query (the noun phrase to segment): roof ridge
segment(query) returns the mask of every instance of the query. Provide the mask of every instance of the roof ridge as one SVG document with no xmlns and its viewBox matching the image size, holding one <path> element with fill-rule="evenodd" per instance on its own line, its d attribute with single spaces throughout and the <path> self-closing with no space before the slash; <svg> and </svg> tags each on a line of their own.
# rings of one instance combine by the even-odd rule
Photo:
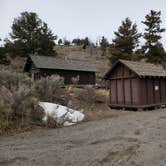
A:
<svg viewBox="0 0 166 166">
<path fill-rule="evenodd" d="M 38 55 L 30 55 L 30 57 L 40 57 L 44 58 L 42 57 L 47 58 L 52 58 L 60 60 L 58 59 L 63 60 L 69 61 L 68 60 L 74 61 L 78 61 L 81 62 L 79 61 L 90 62 L 88 60 L 82 59 L 75 59 L 67 58 L 67 59 L 54 56 L 50 56 Z"/>
</svg>

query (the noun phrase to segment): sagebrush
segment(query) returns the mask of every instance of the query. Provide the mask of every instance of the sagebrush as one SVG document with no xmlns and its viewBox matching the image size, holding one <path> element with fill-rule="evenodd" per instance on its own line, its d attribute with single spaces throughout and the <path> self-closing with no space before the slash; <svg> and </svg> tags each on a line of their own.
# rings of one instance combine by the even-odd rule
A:
<svg viewBox="0 0 166 166">
<path fill-rule="evenodd" d="M 35 112 L 35 108 L 38 104 L 39 101 L 55 102 L 60 104 L 67 105 L 68 99 L 67 95 L 65 93 L 65 89 L 61 87 L 64 86 L 63 81 L 64 83 L 63 78 L 62 78 L 58 76 L 53 76 L 45 78 L 43 78 L 40 80 L 34 82 L 27 76 L 25 74 L 13 72 L 6 70 L 1 70 L 0 73 L 0 129 L 0 135 L 4 133 L 11 132 L 11 130 L 15 129 L 15 130 L 31 126 L 31 124 L 40 124 L 43 117 L 43 111 Z"/>
</svg>

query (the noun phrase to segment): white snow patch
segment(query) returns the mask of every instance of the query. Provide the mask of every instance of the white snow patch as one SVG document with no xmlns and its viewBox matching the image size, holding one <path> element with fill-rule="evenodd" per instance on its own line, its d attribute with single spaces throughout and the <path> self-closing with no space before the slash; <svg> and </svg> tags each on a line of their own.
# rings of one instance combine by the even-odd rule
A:
<svg viewBox="0 0 166 166">
<path fill-rule="evenodd" d="M 39 106 L 41 106 L 44 110 L 46 115 L 43 119 L 44 122 L 48 121 L 47 120 L 47 115 L 48 115 L 56 119 L 57 123 L 59 121 L 64 121 L 63 126 L 70 126 L 82 121 L 83 121 L 83 120 L 85 116 L 84 114 L 77 110 L 74 110 L 65 106 L 64 106 L 57 104 L 46 102 L 39 102 Z"/>
</svg>

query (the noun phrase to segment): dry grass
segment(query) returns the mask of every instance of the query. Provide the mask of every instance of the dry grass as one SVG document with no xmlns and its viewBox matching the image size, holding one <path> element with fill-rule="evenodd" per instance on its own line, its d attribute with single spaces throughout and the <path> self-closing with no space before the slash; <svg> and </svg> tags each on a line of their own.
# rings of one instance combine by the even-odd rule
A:
<svg viewBox="0 0 166 166">
<path fill-rule="evenodd" d="M 85 121 L 99 120 L 100 119 L 109 118 L 115 116 L 115 113 L 112 113 L 112 112 L 109 107 L 107 101 L 108 103 L 108 90 L 97 89 L 89 88 L 91 87 L 87 87 L 84 89 L 74 88 L 73 91 L 73 96 L 70 102 L 70 107 L 74 109 L 81 110 L 83 110 L 83 112 L 85 115 Z"/>
<path fill-rule="evenodd" d="M 54 102 L 61 104 L 64 104 L 68 102 L 67 97 L 66 99 L 65 94 L 64 89 L 63 91 L 61 87 L 63 80 L 59 77 L 55 76 L 55 77 L 46 78 L 36 82 L 32 82 L 32 80 L 25 75 L 24 75 L 20 73 L 13 72 L 6 70 L 1 70 L 0 73 L 0 129 L 0 135 L 4 134 L 13 133 L 13 131 L 21 131 L 28 128 L 31 128 L 32 124 L 36 125 L 41 124 L 43 113 L 40 109 L 39 111 L 34 110 L 34 106 L 37 105 L 38 101 L 45 100 L 43 101 Z"/>
<path fill-rule="evenodd" d="M 101 89 L 93 89 L 94 92 L 97 97 L 95 99 L 97 100 L 89 100 L 92 102 L 87 102 L 83 100 L 79 100 L 77 97 L 77 94 L 80 93 L 85 93 L 86 89 L 84 89 L 74 88 L 73 96 L 72 99 L 71 104 L 71 108 L 79 110 L 83 110 L 83 112 L 85 115 L 85 121 L 91 121 L 104 119 L 109 118 L 113 118 L 126 115 L 128 114 L 128 111 L 118 110 L 110 109 L 109 105 L 108 107 L 109 101 L 109 90 Z"/>
<path fill-rule="evenodd" d="M 84 111 L 85 117 L 85 121 L 90 121 L 103 119 L 110 118 L 114 116 L 114 114 L 112 114 L 111 110 L 107 107 L 109 106 L 103 105 L 102 104 L 102 109 L 99 109 L 97 105 L 94 106 L 94 107 L 96 110 L 92 112 L 93 111 Z"/>
</svg>

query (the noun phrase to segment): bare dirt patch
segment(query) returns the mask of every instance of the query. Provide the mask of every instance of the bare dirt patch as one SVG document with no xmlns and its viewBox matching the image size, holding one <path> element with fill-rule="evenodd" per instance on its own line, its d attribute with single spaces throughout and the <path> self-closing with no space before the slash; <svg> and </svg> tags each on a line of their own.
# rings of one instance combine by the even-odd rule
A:
<svg viewBox="0 0 166 166">
<path fill-rule="evenodd" d="M 16 166 L 21 165 L 43 166 L 46 165 L 52 166 L 59 165 L 66 166 L 64 165 L 73 166 L 94 166 L 99 165 L 110 166 L 148 166 L 146 165 L 155 166 L 165 166 L 166 160 L 166 123 L 165 119 L 160 118 L 166 116 L 166 110 L 155 110 L 157 111 L 143 112 L 131 112 L 117 111 L 117 116 L 112 118 L 95 121 L 86 122 L 70 127 L 55 129 L 39 129 L 9 137 L 0 137 L 0 165 Z M 139 134 L 136 132 L 139 128 Z"/>
</svg>

